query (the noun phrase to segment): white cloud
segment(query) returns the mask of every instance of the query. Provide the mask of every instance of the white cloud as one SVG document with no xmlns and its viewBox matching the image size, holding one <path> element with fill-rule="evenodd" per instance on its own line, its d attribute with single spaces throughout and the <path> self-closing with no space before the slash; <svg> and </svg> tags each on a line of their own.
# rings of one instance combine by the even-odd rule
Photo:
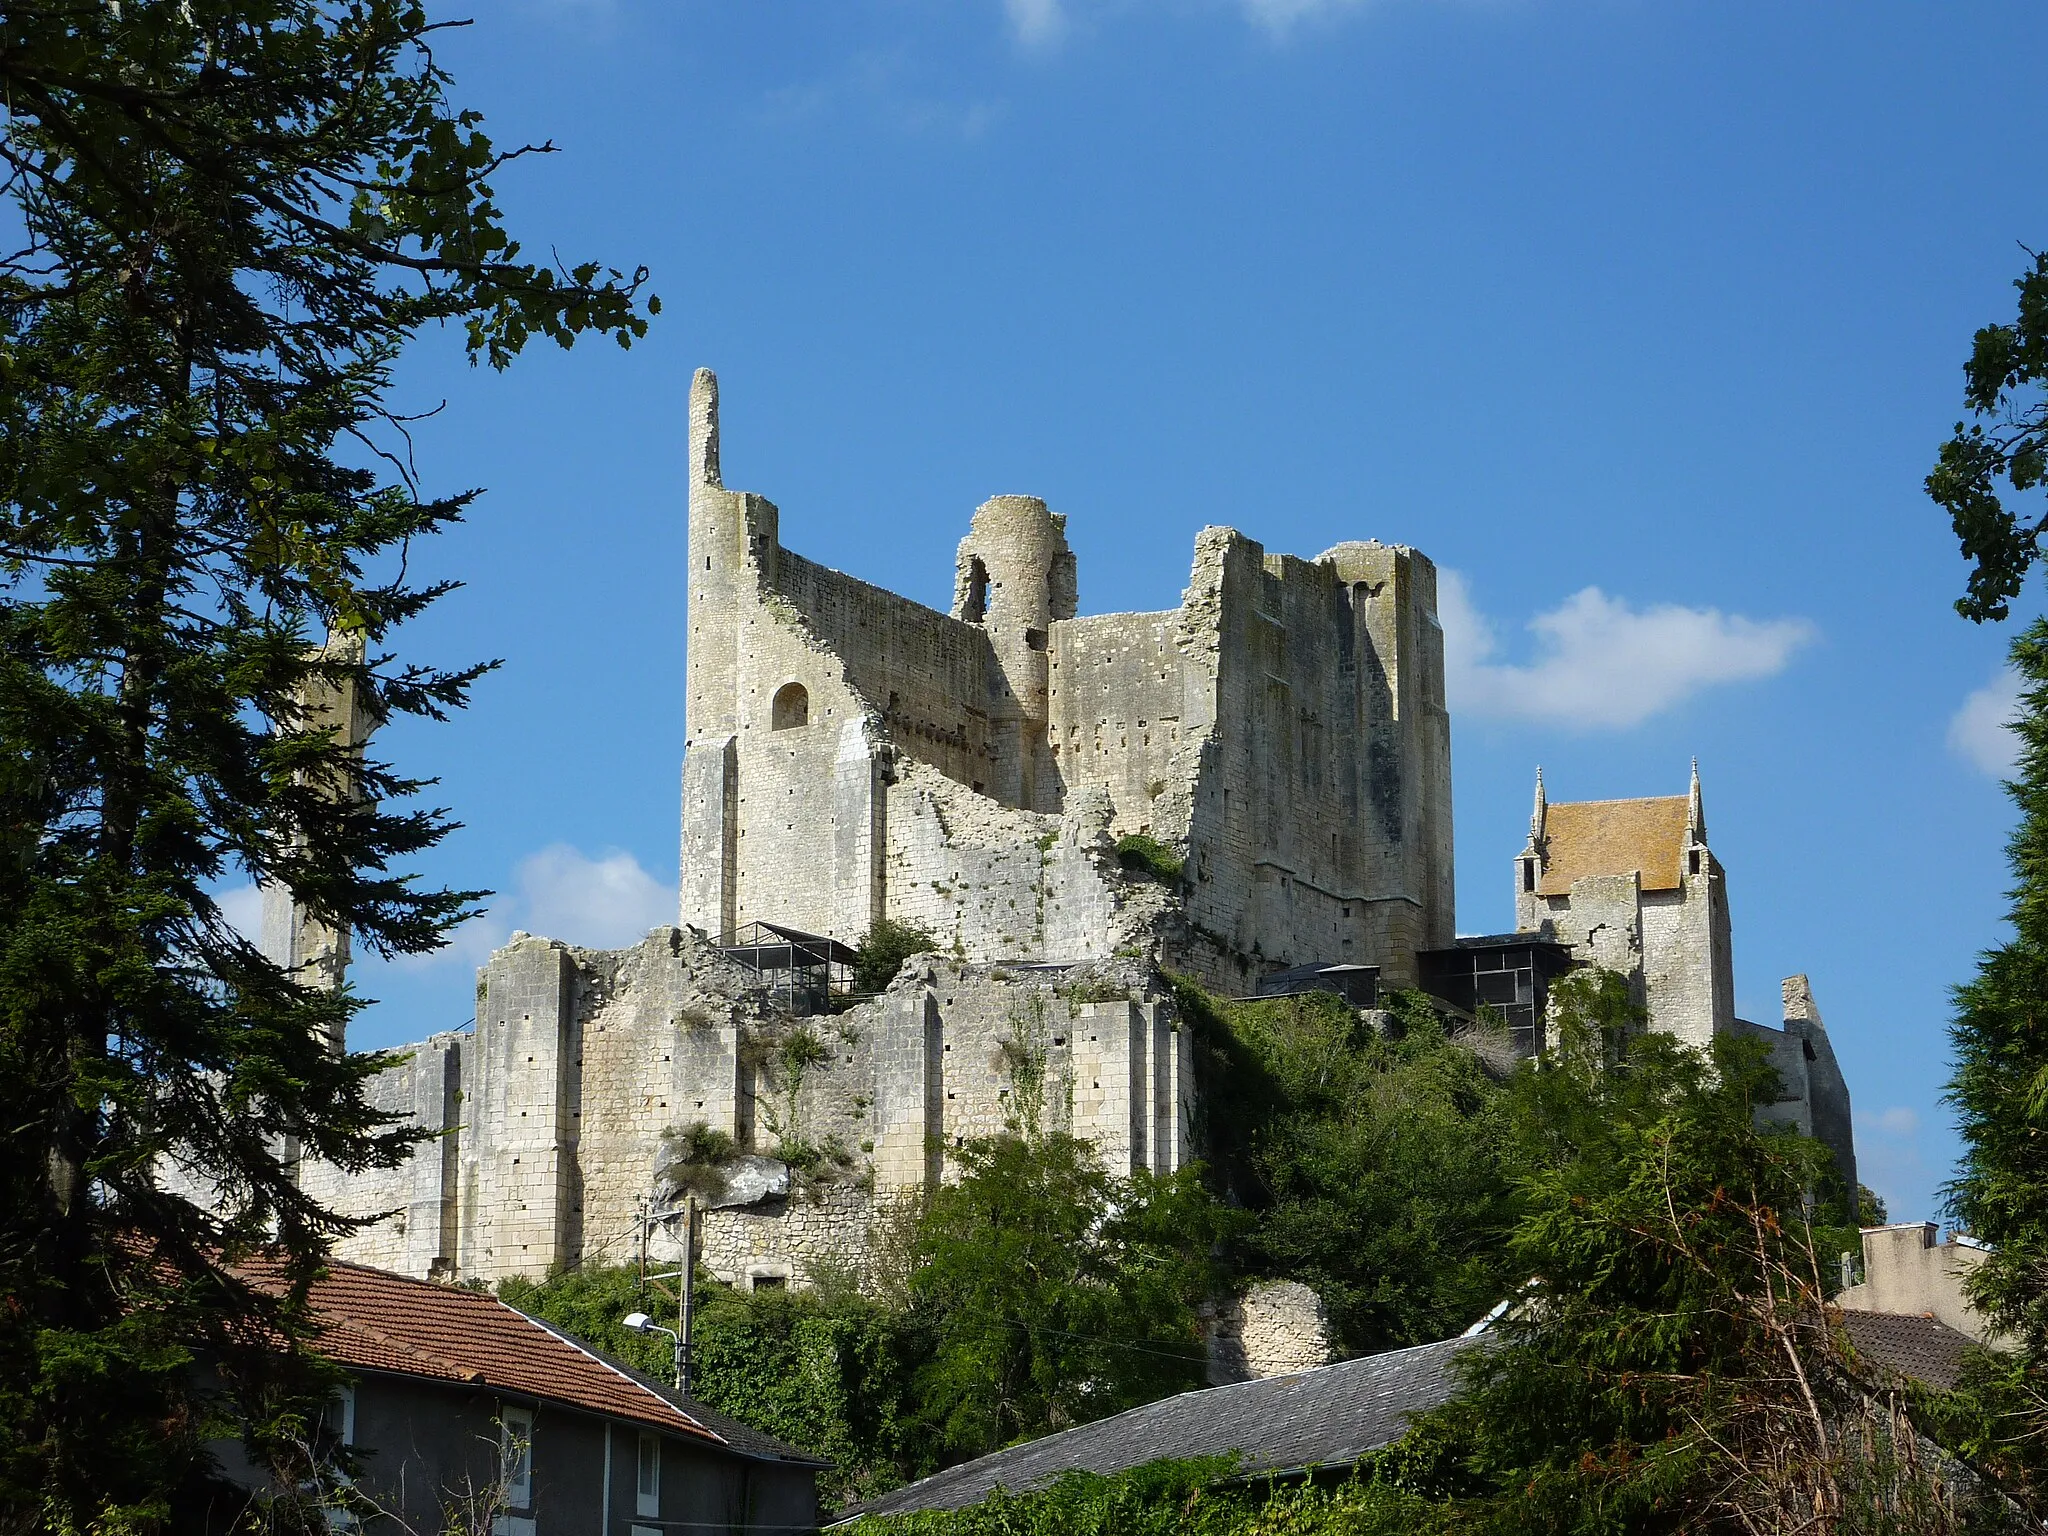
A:
<svg viewBox="0 0 2048 1536">
<path fill-rule="evenodd" d="M 1020 42 L 1030 47 L 1048 47 L 1058 42 L 1066 31 L 1068 18 L 1062 0 L 1003 0 L 1006 15 L 1012 30 Z"/>
<path fill-rule="evenodd" d="M 417 971 L 450 968 L 472 970 L 482 965 L 493 951 L 502 946 L 511 933 L 511 926 L 494 909 L 486 911 L 461 924 L 448 934 L 447 941 L 441 948 L 425 953 L 393 956 L 389 963 L 400 970 Z"/>
<path fill-rule="evenodd" d="M 672 886 L 656 880 L 627 852 L 612 849 L 593 858 L 568 844 L 557 842 L 522 859 L 514 872 L 512 891 L 500 897 L 490 909 L 456 928 L 443 948 L 427 954 L 394 957 L 392 964 L 406 970 L 479 967 L 518 929 L 592 948 L 616 948 L 636 943 L 653 927 L 676 920 L 676 894 Z"/>
<path fill-rule="evenodd" d="M 1972 691 L 1951 719 L 1947 736 L 1949 748 L 1986 773 L 2001 779 L 2011 776 L 2015 768 L 2019 742 L 2009 727 L 2019 712 L 2021 679 L 2007 666 L 1982 688 Z"/>
<path fill-rule="evenodd" d="M 261 942 L 262 898 L 260 888 L 255 883 L 247 883 L 215 894 L 215 900 L 228 924 L 247 941 L 257 944 Z"/>
<path fill-rule="evenodd" d="M 1241 0 L 1242 8 L 1249 19 L 1273 32 L 1285 32 L 1297 22 L 1311 16 L 1357 8 L 1365 0 Z"/>
<path fill-rule="evenodd" d="M 1877 1113 L 1873 1120 L 1875 1128 L 1884 1135 L 1895 1137 L 1910 1137 L 1917 1133 L 1920 1123 L 1918 1113 L 1908 1106 L 1891 1106 Z"/>
<path fill-rule="evenodd" d="M 593 948 L 621 947 L 639 941 L 651 927 L 676 921 L 676 891 L 644 871 L 632 854 L 615 850 L 593 859 L 567 844 L 554 844 L 522 860 L 516 875 L 522 913 L 521 925 L 537 933 Z"/>
<path fill-rule="evenodd" d="M 1001 118 L 1006 108 L 1001 100 L 955 98 L 950 80 L 935 94 L 922 88 L 914 56 L 904 48 L 859 51 L 819 78 L 770 90 L 762 100 L 767 121 L 779 124 L 807 123 L 830 117 L 850 115 L 866 118 L 908 135 L 940 135 L 976 140 Z M 1018 26 L 1019 39 L 1030 44 L 1050 44 L 1065 22 L 1058 0 L 1037 0 L 1052 19 Z"/>
<path fill-rule="evenodd" d="M 1764 678 L 1780 672 L 1796 651 L 1816 636 L 1815 626 L 1803 619 L 1757 620 L 1712 609 L 1663 604 L 1638 609 L 1591 586 L 1528 621 L 1538 651 L 1534 661 L 1520 664 L 1494 659 L 1499 643 L 1491 621 L 1479 611 L 1460 572 L 1443 570 L 1439 582 L 1439 616 L 1445 631 L 1448 694 L 1452 712 L 1546 722 L 1581 728 L 1626 729 L 1679 704 L 1705 687 Z"/>
</svg>

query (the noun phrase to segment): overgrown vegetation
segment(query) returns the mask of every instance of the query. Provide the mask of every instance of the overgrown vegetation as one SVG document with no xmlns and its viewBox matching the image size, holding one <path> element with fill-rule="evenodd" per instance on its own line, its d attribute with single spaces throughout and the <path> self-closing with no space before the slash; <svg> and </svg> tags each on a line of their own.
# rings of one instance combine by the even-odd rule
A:
<svg viewBox="0 0 2048 1536">
<path fill-rule="evenodd" d="M 1518 1280 L 1503 1243 L 1513 1218 L 1510 1095 L 1479 1053 L 1449 1035 L 1437 1010 L 1417 994 L 1396 994 L 1388 999 L 1396 1027 L 1383 1035 L 1334 993 L 1228 1003 L 1180 980 L 1175 1001 L 1199 1032 L 1205 1082 L 1228 1087 L 1204 1094 L 1205 1128 L 1221 1193 L 1254 1214 L 1238 1248 L 1238 1264 L 1249 1274 L 1301 1279 L 1323 1296 L 1346 1353 L 1364 1353 L 1433 1340 L 1460 1331 L 1491 1308 Z"/>
<path fill-rule="evenodd" d="M 1924 483 L 1930 496 L 1948 512 L 1963 555 L 1971 564 L 1965 597 L 1956 602 L 1957 611 L 1976 622 L 2006 619 L 2011 599 L 2021 594 L 2028 571 L 2043 559 L 2043 536 L 2048 533 L 2048 509 L 2036 499 L 2048 485 L 2048 328 L 2048 252 L 2029 252 L 2030 266 L 2013 284 L 2020 296 L 2013 321 L 1979 328 L 1965 370 L 1965 407 L 1976 420 L 1958 424 Z"/>
<path fill-rule="evenodd" d="M 842 1284 L 809 1290 L 744 1293 L 700 1277 L 693 1340 L 693 1393 L 708 1406 L 835 1462 L 820 1484 L 828 1508 L 858 1502 L 932 1469 L 920 1435 L 912 1382 L 918 1362 L 918 1339 L 898 1314 Z M 498 1289 L 503 1299 L 574 1333 L 661 1382 L 669 1378 L 668 1340 L 625 1331 L 621 1319 L 636 1309 L 672 1313 L 674 1297 L 642 1285 L 633 1266 L 584 1268 L 540 1283 L 507 1279 Z"/>
<path fill-rule="evenodd" d="M 1146 834 L 1132 833 L 1117 839 L 1115 850 L 1120 866 L 1127 871 L 1146 875 L 1165 884 L 1174 885 L 1181 880 L 1185 863 L 1169 846 Z"/>
<path fill-rule="evenodd" d="M 1539 1069 L 1521 1068 L 1500 1094 L 1496 1136 L 1515 1167 L 1504 1250 L 1527 1289 L 1487 1344 L 1460 1356 L 1463 1391 L 1337 1487 L 1219 1484 L 1215 1465 L 1162 1463 L 1116 1479 L 1075 1476 L 1022 1498 L 1000 1494 L 971 1509 L 871 1523 L 870 1536 L 979 1536 L 985 1532 L 1097 1532 L 1378 1536 L 1382 1533 L 1954 1532 L 2005 1528 L 2006 1510 L 1943 1471 L 1899 1399 L 1859 1377 L 1831 1325 L 1805 1205 L 1828 1156 L 1819 1144 L 1754 1120 L 1781 1090 L 1760 1043 L 1724 1037 L 1706 1055 L 1666 1036 L 1631 1028 L 1625 994 L 1592 977 L 1568 994 L 1558 1039 Z M 1342 1057 L 1324 1032 L 1294 1030 L 1296 1048 Z"/>
<path fill-rule="evenodd" d="M 1979 1359 L 1968 1373 L 1964 1391 L 1971 1410 L 1953 1419 L 1963 1447 L 1997 1472 L 2039 1514 L 2048 1518 L 2048 1023 L 2043 1022 L 2048 1000 L 2048 621 L 2035 621 L 2011 646 L 2011 660 L 2024 685 L 2015 729 L 2021 749 L 2010 791 L 2021 815 L 2007 847 L 2014 880 L 2009 917 L 2013 937 L 1982 955 L 1976 977 L 1958 990 L 1952 1031 L 1956 1065 L 1947 1097 L 1956 1110 L 1965 1148 L 1957 1178 L 1947 1191 L 1952 1212 L 1963 1227 L 1994 1249 L 1969 1282 L 1971 1298 L 2011 1342 L 2005 1359 Z"/>
<path fill-rule="evenodd" d="M 701 1200 L 723 1195 L 728 1183 L 728 1169 L 739 1153 L 733 1136 L 699 1119 L 663 1133 L 656 1177 L 677 1194 L 691 1193 Z"/>
<path fill-rule="evenodd" d="M 921 1411 L 948 1460 L 959 1460 L 1201 1384 L 1206 1358 L 1196 1312 L 1221 1279 L 1213 1256 L 1232 1219 L 1201 1185 L 1198 1169 L 1165 1178 L 1111 1176 L 1090 1144 L 1059 1133 L 1036 1138 L 1008 1135 L 971 1141 L 954 1153 L 962 1176 L 933 1193 L 912 1234 L 910 1323 L 930 1340 L 930 1351 L 916 1378 Z"/>
<path fill-rule="evenodd" d="M 855 948 L 853 987 L 858 994 L 873 994 L 885 991 L 905 962 L 914 955 L 941 950 L 946 946 L 924 928 L 886 918 L 877 918 Z"/>
<path fill-rule="evenodd" d="M 838 1463 L 823 1489 L 834 1506 L 858 1501 L 951 1462 L 1201 1384 L 1205 1356 L 1195 1311 L 1218 1282 L 1212 1252 L 1230 1220 L 1190 1172 L 1170 1179 L 1111 1177 L 1087 1144 L 1056 1135 L 1031 1140 L 1008 1134 L 959 1148 L 960 1177 L 898 1223 L 877 1225 L 878 1268 L 901 1275 L 884 1300 L 863 1296 L 850 1278 L 828 1276 L 814 1290 L 743 1293 L 700 1279 L 692 1387 L 705 1404 Z M 673 1296 L 641 1285 L 636 1269 L 590 1267 L 539 1282 L 507 1280 L 499 1295 L 662 1380 L 668 1369 L 668 1342 L 626 1332 L 620 1320 L 631 1311 L 673 1308 Z"/>
</svg>

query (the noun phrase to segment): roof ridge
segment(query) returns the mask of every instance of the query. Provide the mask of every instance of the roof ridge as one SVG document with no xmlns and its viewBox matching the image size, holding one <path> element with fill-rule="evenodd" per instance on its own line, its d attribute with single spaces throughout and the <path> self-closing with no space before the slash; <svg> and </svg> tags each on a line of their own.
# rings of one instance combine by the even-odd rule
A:
<svg viewBox="0 0 2048 1536">
<path fill-rule="evenodd" d="M 1592 805 L 1642 804 L 1669 801 L 1690 802 L 1687 794 L 1616 797 L 1578 801 L 1548 801 L 1548 809 L 1553 811 L 1558 809 Z"/>
<path fill-rule="evenodd" d="M 518 1317 L 543 1330 L 591 1360 L 605 1370 L 630 1384 L 636 1391 L 683 1417 L 686 1421 L 719 1444 L 730 1446 L 730 1441 L 675 1404 L 602 1357 L 576 1337 L 546 1321 L 500 1300 L 498 1304 Z"/>
</svg>

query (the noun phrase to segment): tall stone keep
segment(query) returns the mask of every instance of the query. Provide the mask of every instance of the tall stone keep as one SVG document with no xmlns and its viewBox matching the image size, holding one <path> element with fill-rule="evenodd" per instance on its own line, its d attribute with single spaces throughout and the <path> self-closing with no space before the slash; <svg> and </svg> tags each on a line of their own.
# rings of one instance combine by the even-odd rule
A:
<svg viewBox="0 0 2048 1536">
<path fill-rule="evenodd" d="M 922 925 L 968 960 L 1067 964 L 1143 947 L 1229 991 L 1249 991 L 1260 974 L 1308 962 L 1374 964 L 1391 983 L 1413 984 L 1416 953 L 1454 935 L 1449 733 L 1434 566 L 1415 550 L 1369 542 L 1341 544 L 1313 560 L 1273 554 L 1231 528 L 1202 529 L 1181 607 L 1162 613 L 1079 616 L 1077 571 L 1064 517 L 1033 496 L 998 495 L 979 506 L 957 551 L 953 611 L 944 614 L 807 560 L 781 545 L 775 505 L 722 485 L 716 379 L 700 370 L 690 399 L 688 649 L 680 920 L 719 937 L 761 920 L 850 942 L 882 916 Z M 1114 842 L 1131 833 L 1152 837 L 1185 863 L 1166 890 L 1137 888 L 1116 866 Z"/>
</svg>

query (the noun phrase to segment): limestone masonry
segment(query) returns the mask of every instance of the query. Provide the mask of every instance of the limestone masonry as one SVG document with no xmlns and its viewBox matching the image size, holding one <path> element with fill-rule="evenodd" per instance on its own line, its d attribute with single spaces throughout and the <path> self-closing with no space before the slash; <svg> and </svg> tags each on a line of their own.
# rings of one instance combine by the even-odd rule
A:
<svg viewBox="0 0 2048 1536">
<path fill-rule="evenodd" d="M 1272 553 L 1228 527 L 1200 530 L 1181 607 L 1163 613 L 1084 616 L 1064 518 L 1027 495 L 985 501 L 958 548 L 953 611 L 944 614 L 819 565 L 784 547 L 775 504 L 722 484 L 716 380 L 700 370 L 690 394 L 687 678 L 679 922 L 622 951 L 591 951 L 519 933 L 479 973 L 474 1031 L 431 1037 L 376 1080 L 378 1102 L 441 1134 L 401 1169 L 365 1178 L 306 1163 L 303 1184 L 341 1210 L 393 1213 L 342 1246 L 343 1257 L 415 1274 L 485 1279 L 680 1252 L 671 1137 L 700 1125 L 729 1135 L 743 1154 L 703 1220 L 705 1264 L 738 1285 L 806 1283 L 827 1269 L 858 1275 L 888 1248 L 874 1239 L 946 1172 L 948 1150 L 1004 1127 L 1058 1129 L 1091 1139 L 1113 1170 L 1169 1172 L 1198 1156 L 1194 1051 L 1161 976 L 1176 969 L 1229 996 L 1318 984 L 1370 1004 L 1375 985 L 1428 987 L 1456 1009 L 1500 1011 L 1521 1051 L 1541 1049 L 1544 987 L 1573 963 L 1596 962 L 1629 974 L 1657 1026 L 1695 1040 L 1736 1028 L 1770 1036 L 1794 1096 L 1776 1112 L 1831 1141 L 1851 1169 L 1846 1093 L 1802 977 L 1781 1032 L 1734 1019 L 1724 876 L 1707 847 L 1698 798 L 1542 806 L 1518 868 L 1517 934 L 1458 940 L 1454 924 L 1449 730 L 1434 566 L 1408 547 L 1345 542 L 1311 560 Z M 928 929 L 939 950 L 910 962 L 885 994 L 833 1013 L 820 1006 L 856 942 L 882 917 Z M 1248 1368 L 1324 1348 L 1312 1301 L 1277 1292 L 1240 1302 L 1228 1322 Z M 1124 867 L 1117 839 L 1152 838 L 1182 864 Z"/>
</svg>

